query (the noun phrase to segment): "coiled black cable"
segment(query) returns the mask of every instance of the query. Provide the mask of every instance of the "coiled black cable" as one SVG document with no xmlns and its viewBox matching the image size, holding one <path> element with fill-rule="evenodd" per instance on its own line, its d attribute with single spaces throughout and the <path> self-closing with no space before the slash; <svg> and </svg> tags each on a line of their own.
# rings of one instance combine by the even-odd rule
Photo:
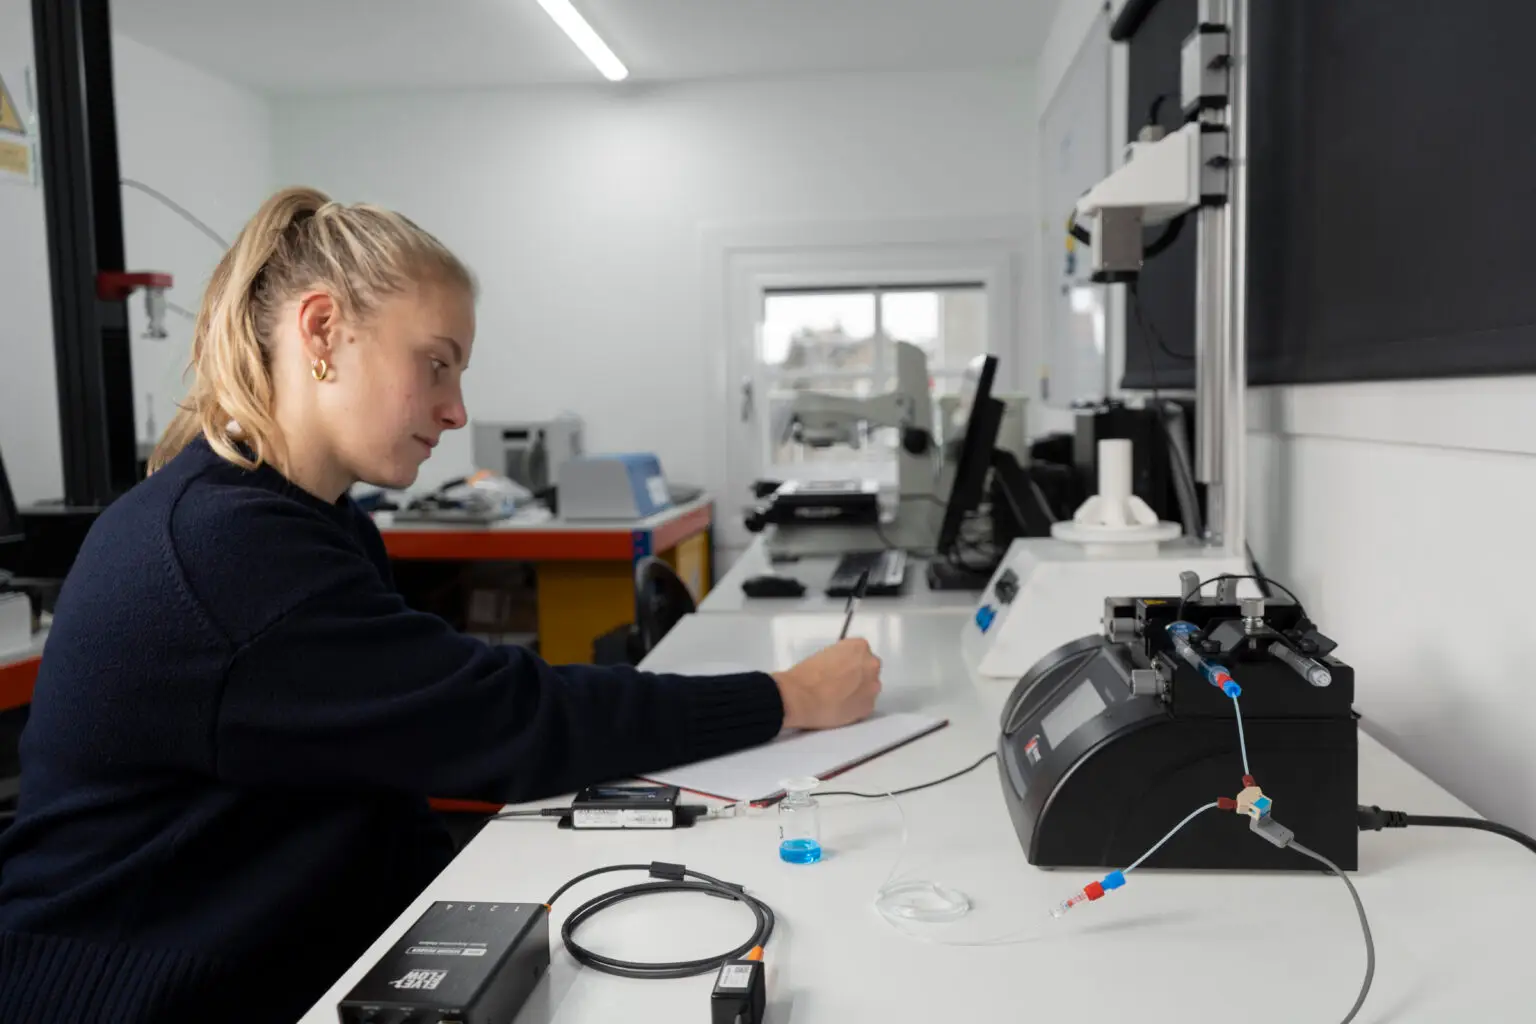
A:
<svg viewBox="0 0 1536 1024">
<path fill-rule="evenodd" d="M 708 973 L 727 961 L 740 959 L 755 947 L 765 946 L 771 936 L 775 922 L 773 911 L 761 900 L 745 892 L 744 887 L 674 864 L 654 862 L 650 864 L 627 864 L 602 867 L 581 874 L 563 884 L 546 902 L 549 907 L 570 888 L 597 875 L 620 871 L 643 871 L 658 880 L 615 888 L 584 903 L 566 918 L 561 929 L 562 941 L 575 960 L 584 965 L 603 972 L 625 977 L 648 979 L 675 979 Z M 576 942 L 573 936 L 578 927 L 601 910 L 632 898 L 661 892 L 693 892 L 745 904 L 754 914 L 756 925 L 750 938 L 741 945 L 721 955 L 686 961 L 654 963 L 627 961 L 595 953 Z"/>
</svg>

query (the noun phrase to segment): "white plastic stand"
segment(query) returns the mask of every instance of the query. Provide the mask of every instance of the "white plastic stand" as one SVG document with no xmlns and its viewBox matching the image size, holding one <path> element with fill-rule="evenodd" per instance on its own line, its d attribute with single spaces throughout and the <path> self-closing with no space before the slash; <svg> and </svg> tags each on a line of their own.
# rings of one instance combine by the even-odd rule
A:
<svg viewBox="0 0 1536 1024">
<path fill-rule="evenodd" d="M 1179 597 L 1180 573 L 1194 570 L 1202 580 L 1224 573 L 1241 574 L 1248 572 L 1244 558 L 1182 537 L 1179 524 L 1159 522 L 1148 506 L 1130 492 L 1131 442 L 1102 440 L 1099 445 L 1099 493 L 1082 505 L 1071 522 L 1054 524 L 1053 537 L 1015 539 L 993 574 L 975 610 L 962 626 L 962 650 L 969 668 L 982 678 L 985 704 L 998 711 L 1015 683 L 1046 654 L 1069 641 L 1102 631 L 1103 609 L 1107 598 L 1158 596 Z"/>
<path fill-rule="evenodd" d="M 1120 439 L 1098 441 L 1098 492 L 1079 507 L 1072 520 L 1053 524 L 1053 537 L 1084 545 L 1089 555 L 1128 558 L 1147 558 L 1156 556 L 1158 544 L 1180 537 L 1183 528 L 1177 523 L 1161 521 L 1145 502 L 1131 492 L 1133 447 L 1131 441 Z"/>
</svg>

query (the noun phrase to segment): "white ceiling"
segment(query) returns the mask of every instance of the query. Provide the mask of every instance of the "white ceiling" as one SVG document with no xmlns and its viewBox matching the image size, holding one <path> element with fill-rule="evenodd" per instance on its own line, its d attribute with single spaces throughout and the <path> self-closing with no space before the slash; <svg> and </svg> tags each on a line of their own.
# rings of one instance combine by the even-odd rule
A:
<svg viewBox="0 0 1536 1024">
<path fill-rule="evenodd" d="M 289 94 L 566 83 L 599 83 L 604 81 L 533 0 L 112 0 L 113 28 L 146 45 L 264 93 Z M 1060 0 L 574 0 L 578 8 L 639 81 L 776 76 L 824 72 L 962 69 L 1024 66 L 1034 62 Z"/>
</svg>

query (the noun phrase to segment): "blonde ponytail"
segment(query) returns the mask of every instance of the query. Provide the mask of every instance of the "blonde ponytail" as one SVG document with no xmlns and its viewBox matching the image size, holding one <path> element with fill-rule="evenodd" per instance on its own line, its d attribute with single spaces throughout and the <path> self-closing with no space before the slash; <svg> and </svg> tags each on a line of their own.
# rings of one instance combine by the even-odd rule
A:
<svg viewBox="0 0 1536 1024">
<path fill-rule="evenodd" d="M 309 289 L 321 286 L 331 293 L 344 317 L 367 318 L 381 299 L 423 279 L 442 280 L 475 291 L 473 276 L 442 243 L 397 213 L 370 205 L 341 206 L 316 189 L 296 187 L 273 194 L 247 224 L 213 273 L 195 321 L 190 368 L 193 375 L 188 394 L 157 445 L 149 464 L 150 473 L 160 469 L 201 433 L 224 459 L 250 469 L 265 461 L 285 466 L 287 446 L 274 417 L 271 336 L 278 312 L 286 302 Z"/>
</svg>

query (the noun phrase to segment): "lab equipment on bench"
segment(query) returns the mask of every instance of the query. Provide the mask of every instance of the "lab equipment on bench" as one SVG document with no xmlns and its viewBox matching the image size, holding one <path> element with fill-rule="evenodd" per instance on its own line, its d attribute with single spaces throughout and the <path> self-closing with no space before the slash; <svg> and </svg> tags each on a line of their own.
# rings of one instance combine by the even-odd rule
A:
<svg viewBox="0 0 1536 1024">
<path fill-rule="evenodd" d="M 579 456 L 568 461 L 561 468 L 559 488 L 559 515 L 565 520 L 627 520 L 642 519 L 672 507 L 670 492 L 657 455 L 648 453 L 619 454 Z"/>
<path fill-rule="evenodd" d="M 533 903 L 435 901 L 413 925 L 377 962 L 338 1005 L 340 1024 L 374 1024 L 385 1021 L 452 1021 L 458 1024 L 500 1024 L 514 1019 L 550 965 L 549 911 L 545 905 Z"/>
<path fill-rule="evenodd" d="M 475 422 L 473 429 L 473 456 L 477 467 L 507 477 L 537 495 L 559 485 L 560 468 L 568 461 L 583 454 L 583 421 L 573 414 L 563 414 L 548 420 L 517 422 Z"/>
<path fill-rule="evenodd" d="M 888 393 L 870 396 L 837 395 L 805 390 L 795 392 L 779 442 L 792 442 L 813 450 L 838 445 L 858 448 L 879 428 L 894 428 L 900 437 L 896 447 L 897 485 L 891 513 L 881 509 L 878 484 L 866 480 L 828 485 L 797 481 L 780 487 L 748 512 L 744 522 L 750 531 L 764 533 L 770 557 L 834 555 L 889 546 L 925 550 L 932 542 L 934 527 L 931 511 L 939 460 L 934 438 L 934 414 L 926 356 L 922 349 L 908 342 L 894 342 L 897 387 Z"/>
<path fill-rule="evenodd" d="M 880 520 L 879 483 L 873 479 L 808 481 L 792 480 L 781 483 L 754 508 L 748 512 L 745 522 L 750 532 L 760 532 L 766 526 L 795 526 L 818 527 L 878 525 Z"/>
<path fill-rule="evenodd" d="M 1041 866 L 1138 866 L 1203 869 L 1308 870 L 1312 865 L 1284 850 L 1293 834 L 1346 870 L 1357 867 L 1357 737 L 1353 669 L 1331 656 L 1336 644 L 1317 630 L 1299 604 L 1219 594 L 1208 600 L 1198 594 L 1198 582 L 1186 576 L 1175 596 L 1107 599 L 1103 604 L 1103 632 L 1066 643 L 1044 657 L 1020 679 L 1003 710 L 997 758 L 1006 804 L 1029 863 Z M 1186 826 L 1169 834 L 1168 826 L 1206 802 L 1250 819 L 1242 824 L 1222 815 L 1192 815 Z M 1136 859 L 1161 837 L 1167 840 L 1142 861 Z M 1254 842 L 1253 831 L 1271 842 Z M 1273 809 L 1286 824 L 1274 824 Z"/>
<path fill-rule="evenodd" d="M 532 501 L 533 495 L 517 482 L 481 469 L 467 477 L 449 480 L 430 494 L 415 496 L 392 514 L 395 522 L 428 522 L 485 525 L 511 517 L 521 508 Z"/>
</svg>

